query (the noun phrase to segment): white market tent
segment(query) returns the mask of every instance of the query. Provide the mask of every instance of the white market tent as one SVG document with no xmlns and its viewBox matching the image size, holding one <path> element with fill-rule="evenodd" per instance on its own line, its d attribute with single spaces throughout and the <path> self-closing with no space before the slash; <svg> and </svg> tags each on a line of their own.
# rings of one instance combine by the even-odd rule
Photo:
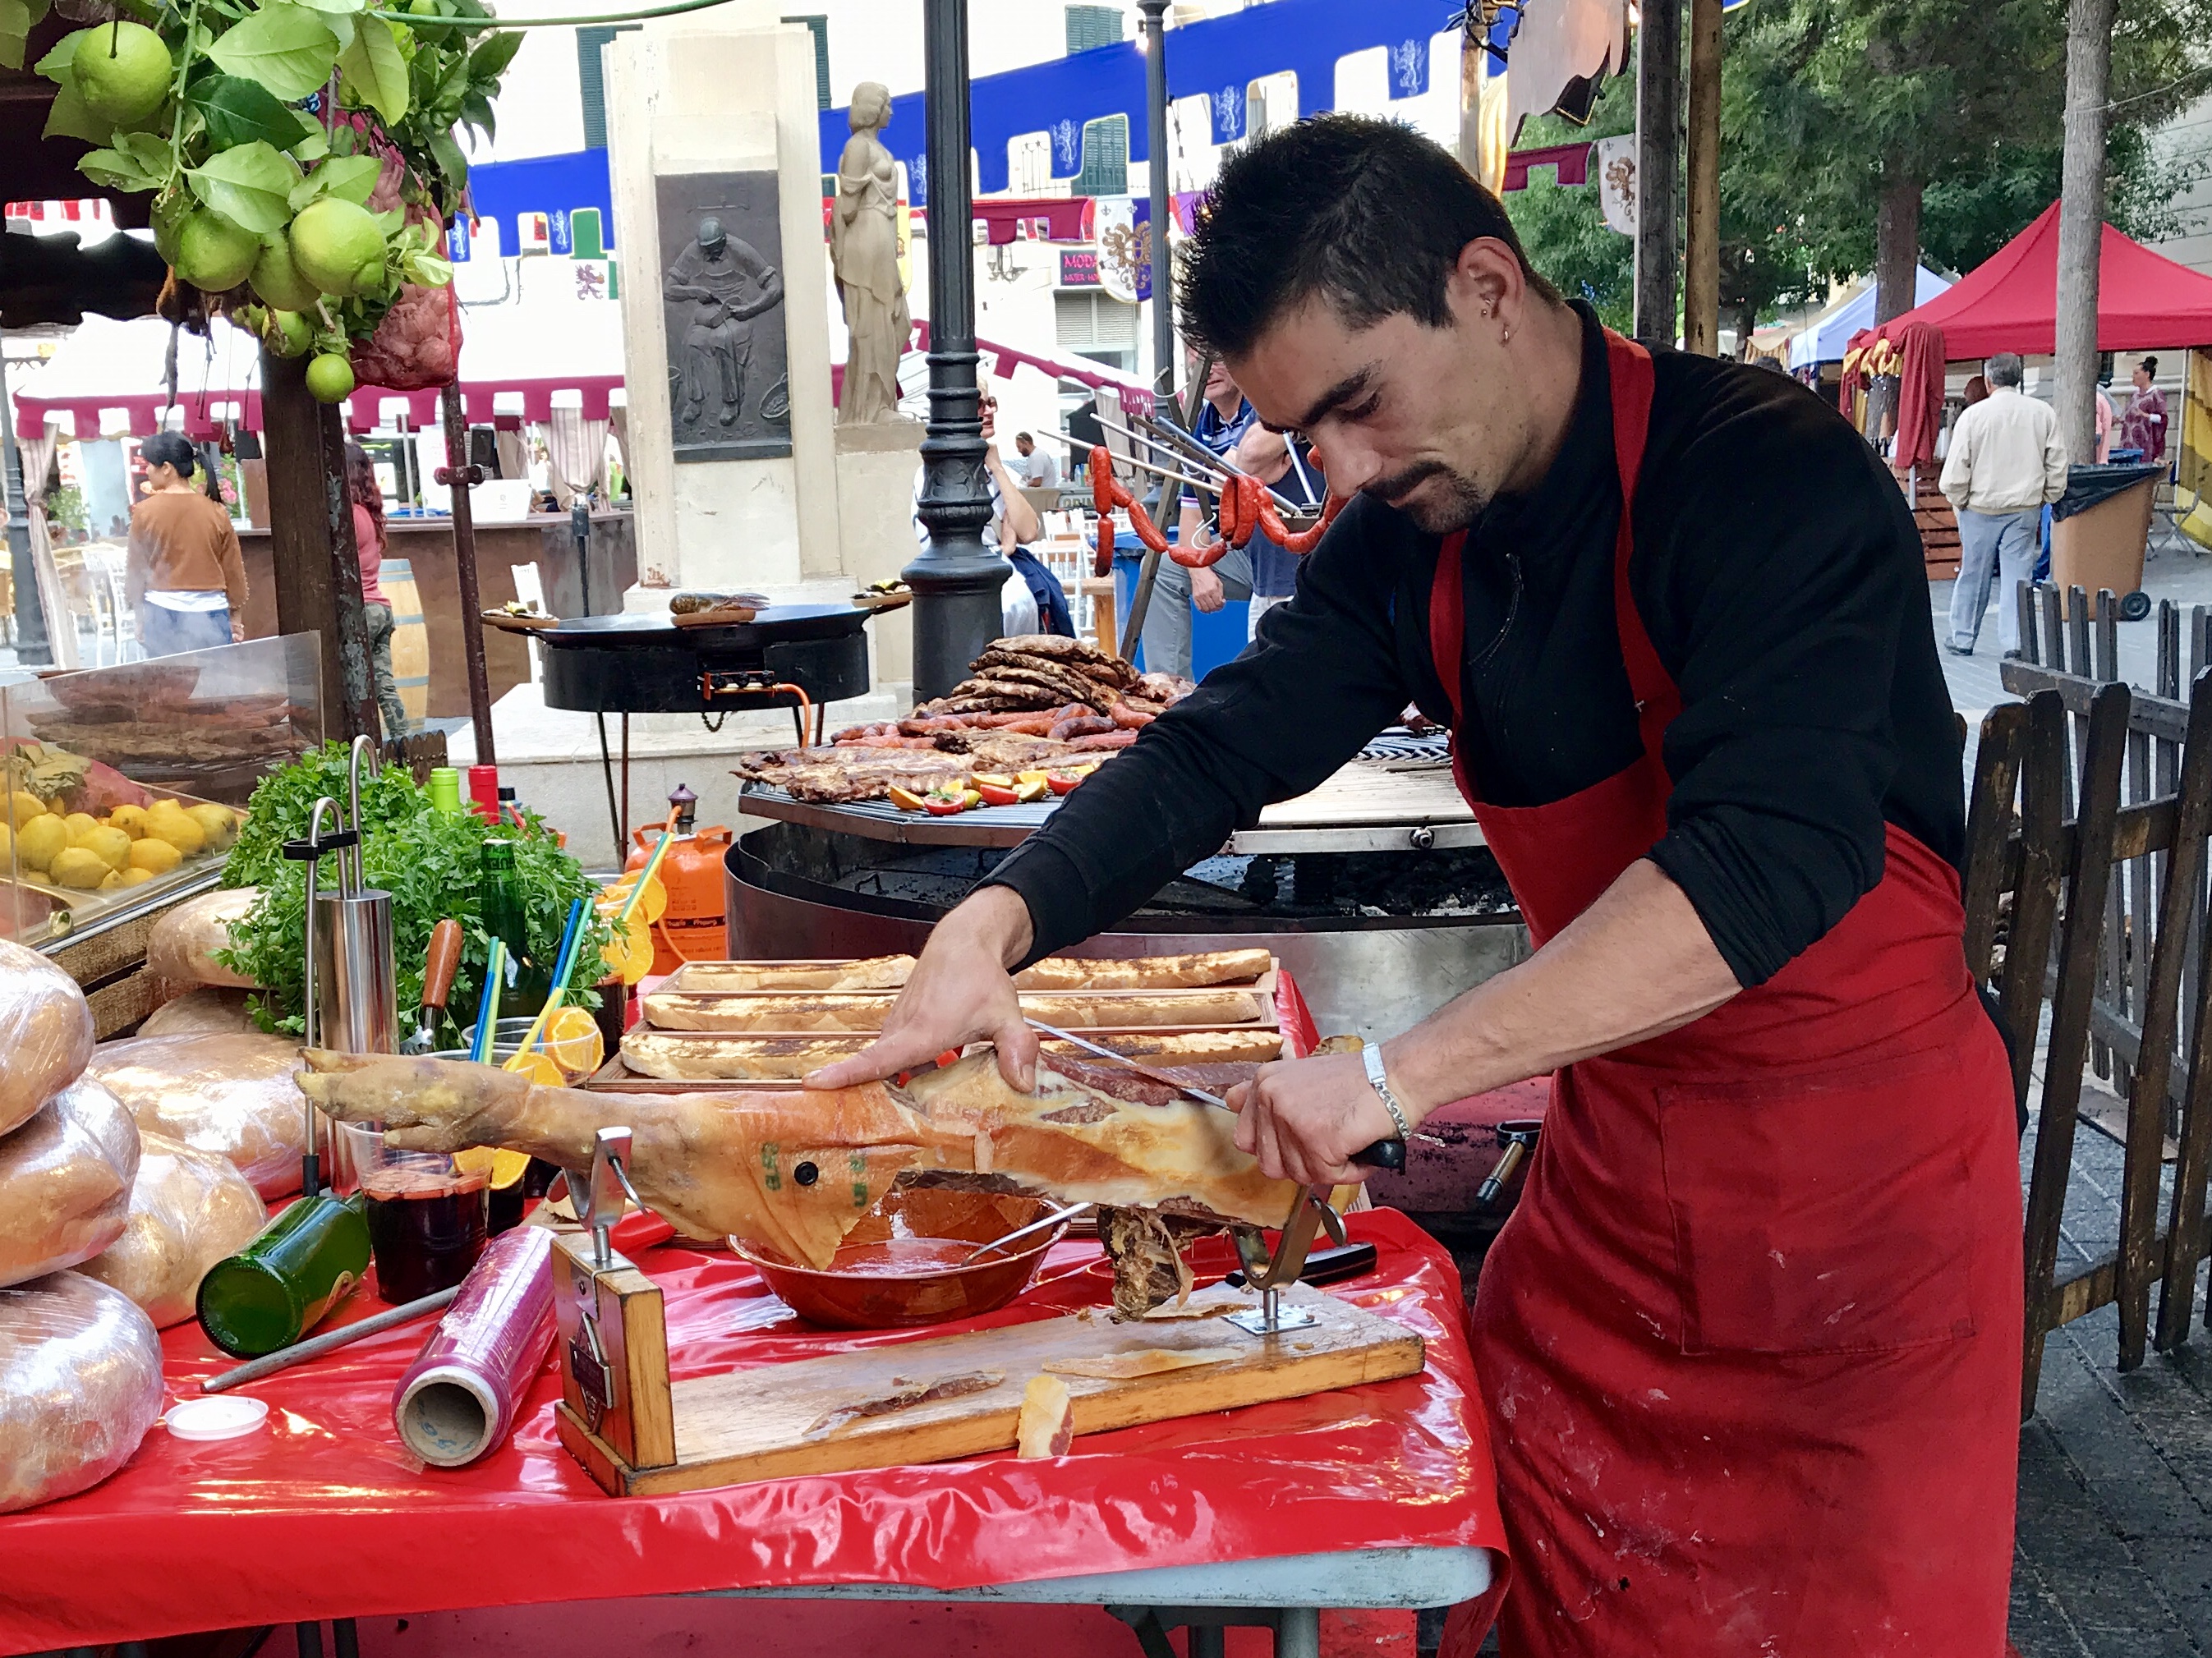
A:
<svg viewBox="0 0 2212 1658">
<path fill-rule="evenodd" d="M 1870 280 L 1859 292 L 1829 310 L 1790 340 L 1789 367 L 1796 372 L 1822 362 L 1843 361 L 1852 336 L 1875 325 L 1875 287 Z M 1924 304 L 1946 291 L 1953 284 L 1923 266 L 1916 267 L 1915 307 Z"/>
</svg>

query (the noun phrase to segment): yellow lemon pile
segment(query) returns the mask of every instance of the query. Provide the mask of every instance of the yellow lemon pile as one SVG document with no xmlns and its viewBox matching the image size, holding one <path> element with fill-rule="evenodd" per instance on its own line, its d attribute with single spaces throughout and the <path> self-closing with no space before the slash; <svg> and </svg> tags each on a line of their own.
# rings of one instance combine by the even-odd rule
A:
<svg viewBox="0 0 2212 1658">
<path fill-rule="evenodd" d="M 7 798 L 7 822 L 0 824 L 0 871 L 11 867 L 56 886 L 81 890 L 111 890 L 140 884 L 174 869 L 186 859 L 204 853 L 223 853 L 237 838 L 241 816 L 230 807 L 204 803 L 186 807 L 175 799 L 155 801 L 151 806 L 117 805 L 104 820 L 82 811 L 64 814 L 34 795 L 17 790 Z"/>
</svg>

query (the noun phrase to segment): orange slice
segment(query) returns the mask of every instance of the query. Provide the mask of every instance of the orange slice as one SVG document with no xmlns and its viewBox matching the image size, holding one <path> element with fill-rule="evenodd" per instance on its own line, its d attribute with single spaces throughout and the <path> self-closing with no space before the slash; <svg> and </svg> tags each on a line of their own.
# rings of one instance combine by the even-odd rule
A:
<svg viewBox="0 0 2212 1658">
<path fill-rule="evenodd" d="M 648 926 L 660 920 L 667 909 L 668 890 L 657 873 L 647 883 L 633 915 L 642 914 Z M 632 873 L 606 887 L 598 902 L 600 908 L 611 915 L 618 913 L 622 905 L 627 903 L 636 884 L 637 874 Z"/>
<path fill-rule="evenodd" d="M 487 1173 L 490 1187 L 502 1190 L 514 1185 L 524 1176 L 531 1160 L 528 1154 L 509 1150 L 485 1147 L 471 1147 L 453 1155 L 456 1169 L 466 1174 Z"/>
<path fill-rule="evenodd" d="M 570 1078 L 584 1076 L 596 1071 L 605 1060 L 605 1041 L 592 1015 L 581 1007 L 566 1006 L 556 1011 L 541 1035 L 539 1048 Z"/>
<path fill-rule="evenodd" d="M 626 985 L 635 986 L 652 971 L 654 953 L 642 902 L 638 911 L 633 913 L 625 929 L 613 932 L 602 957 L 610 970 L 620 974 Z"/>
<path fill-rule="evenodd" d="M 524 1054 L 516 1054 L 506 1061 L 503 1069 L 525 1076 L 534 1084 L 554 1087 L 566 1087 L 568 1079 L 559 1066 L 540 1048 Z"/>
</svg>

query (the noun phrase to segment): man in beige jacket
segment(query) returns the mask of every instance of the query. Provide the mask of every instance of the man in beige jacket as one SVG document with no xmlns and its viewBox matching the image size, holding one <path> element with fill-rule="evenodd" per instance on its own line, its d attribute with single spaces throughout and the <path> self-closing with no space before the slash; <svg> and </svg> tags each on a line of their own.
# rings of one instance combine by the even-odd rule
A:
<svg viewBox="0 0 2212 1658">
<path fill-rule="evenodd" d="M 2001 353 L 1984 364 L 1990 395 L 1963 410 L 1953 429 L 1939 487 L 1958 512 L 1962 559 L 1951 603 L 1946 648 L 1955 654 L 1972 655 L 1993 583 L 1997 586 L 2001 651 L 2008 653 L 2019 649 L 2016 583 L 2029 579 L 2038 558 L 2041 508 L 2062 496 L 2068 484 L 2069 460 L 2052 408 L 2022 393 L 2023 363 L 2017 354 Z"/>
</svg>

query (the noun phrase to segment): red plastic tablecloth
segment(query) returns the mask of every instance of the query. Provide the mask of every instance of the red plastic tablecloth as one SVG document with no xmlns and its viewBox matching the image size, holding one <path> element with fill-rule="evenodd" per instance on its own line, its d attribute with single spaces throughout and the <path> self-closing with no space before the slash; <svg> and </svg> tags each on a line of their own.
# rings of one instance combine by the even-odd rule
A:
<svg viewBox="0 0 2212 1658">
<path fill-rule="evenodd" d="M 272 1404 L 267 1428 L 239 1441 L 190 1444 L 156 1427 L 126 1467 L 99 1488 L 0 1521 L 0 1651 L 20 1653 L 246 1625 L 730 1588 L 890 1582 L 943 1588 L 1310 1552 L 1394 1546 L 1502 1546 L 1486 1432 L 1474 1386 L 1459 1278 L 1447 1254 L 1398 1212 L 1353 1214 L 1352 1231 L 1378 1244 L 1378 1270 L 1332 1291 L 1407 1325 L 1428 1343 L 1425 1372 L 1397 1382 L 1084 1437 L 1067 1459 L 1023 1461 L 1008 1456 L 727 1487 L 667 1497 L 615 1499 L 604 1495 L 559 1446 L 552 1421 L 559 1376 L 549 1363 L 508 1445 L 465 1471 L 429 1470 L 404 1450 L 393 1430 L 389 1396 L 429 1326 L 406 1327 L 244 1390 Z M 640 1264 L 665 1287 L 675 1376 L 694 1376 L 904 1339 L 900 1333 L 827 1333 L 800 1324 L 736 1258 L 671 1246 L 644 1252 Z M 1059 1244 L 1036 1284 L 1013 1307 L 957 1328 L 1020 1321 L 1109 1299 L 1107 1268 L 1093 1243 Z M 173 1398 L 227 1364 L 192 1323 L 167 1331 L 164 1343 Z M 358 1295 L 348 1312 L 375 1310 Z"/>
</svg>

